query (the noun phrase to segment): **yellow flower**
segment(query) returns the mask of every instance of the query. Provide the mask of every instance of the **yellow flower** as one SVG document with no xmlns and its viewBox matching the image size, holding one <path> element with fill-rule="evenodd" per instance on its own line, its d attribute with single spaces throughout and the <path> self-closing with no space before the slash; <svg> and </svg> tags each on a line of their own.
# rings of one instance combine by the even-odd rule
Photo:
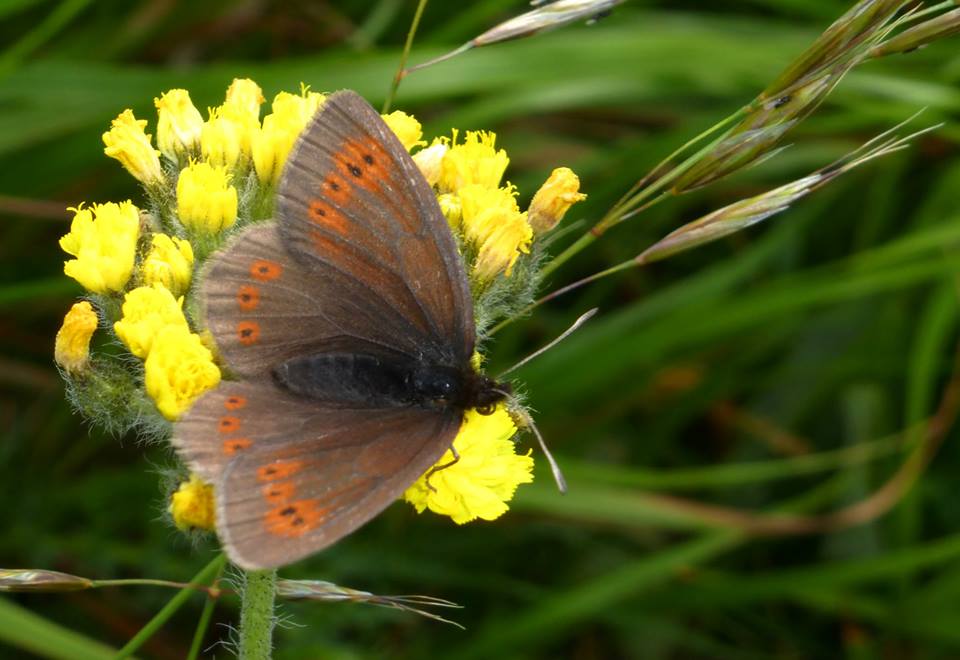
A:
<svg viewBox="0 0 960 660">
<path fill-rule="evenodd" d="M 122 318 L 114 324 L 114 331 L 126 347 L 137 357 L 146 358 L 151 351 L 157 337 L 164 328 L 173 326 L 189 332 L 187 322 L 182 311 L 183 298 L 176 299 L 170 291 L 158 282 L 150 286 L 139 287 L 126 294 L 122 308 Z"/>
<path fill-rule="evenodd" d="M 201 129 L 201 153 L 206 162 L 215 167 L 230 169 L 236 168 L 243 157 L 249 157 L 252 137 L 258 123 L 235 105 L 225 104 L 210 110 L 210 116 Z"/>
<path fill-rule="evenodd" d="M 253 135 L 252 150 L 254 166 L 261 183 L 272 184 L 278 181 L 290 151 L 297 138 L 325 99 L 324 95 L 303 89 L 299 96 L 285 92 L 278 93 L 272 102 L 272 113 L 264 117 L 261 128 Z"/>
<path fill-rule="evenodd" d="M 436 186 L 440 178 L 443 159 L 449 148 L 445 140 L 435 139 L 430 147 L 421 150 L 413 155 L 413 160 L 420 170 L 429 184 L 432 186 Z"/>
<path fill-rule="evenodd" d="M 205 483 L 196 474 L 191 474 L 190 479 L 181 483 L 177 491 L 172 494 L 170 504 L 168 509 L 176 526 L 182 530 L 198 529 L 213 530 L 215 526 L 215 505 L 213 487 Z"/>
<path fill-rule="evenodd" d="M 158 111 L 157 141 L 160 151 L 174 163 L 181 159 L 185 160 L 196 153 L 200 140 L 203 118 L 190 99 L 189 92 L 183 89 L 172 89 L 153 100 Z"/>
<path fill-rule="evenodd" d="M 449 193 L 445 193 L 438 196 L 437 200 L 441 210 L 451 227 L 455 228 L 460 226 L 462 211 L 462 207 L 460 199 L 456 194 Z"/>
<path fill-rule="evenodd" d="M 234 79 L 227 91 L 225 102 L 220 106 L 210 109 L 210 118 L 203 126 L 201 132 L 201 151 L 204 159 L 212 165 L 232 169 L 248 162 L 252 154 L 253 141 L 260 128 L 259 116 L 260 106 L 264 100 L 261 89 L 254 81 L 247 79 Z"/>
<path fill-rule="evenodd" d="M 401 111 L 395 111 L 387 115 L 381 115 L 386 123 L 399 139 L 401 143 L 408 151 L 417 146 L 422 146 L 427 143 L 421 139 L 422 135 L 422 127 L 420 123 L 416 118 Z"/>
<path fill-rule="evenodd" d="M 185 293 L 189 287 L 191 279 L 194 257 L 192 247 L 188 241 L 157 232 L 152 237 L 151 249 L 141 265 L 141 272 L 143 283 L 149 285 L 156 283 L 160 284 L 169 290 L 176 296 Z"/>
<path fill-rule="evenodd" d="M 554 169 L 550 176 L 533 197 L 528 210 L 528 220 L 534 232 L 538 234 L 548 232 L 558 224 L 572 205 L 586 198 L 585 194 L 579 192 L 579 178 L 571 169 L 564 167 Z"/>
<path fill-rule="evenodd" d="M 196 398 L 219 384 L 221 375 L 218 367 L 214 364 L 212 354 L 203 344 L 199 336 L 190 332 L 185 325 L 169 325 L 161 329 L 154 339 L 144 365 L 144 379 L 146 392 L 154 401 L 158 409 L 165 418 L 174 421 L 190 408 Z"/>
<path fill-rule="evenodd" d="M 128 281 L 133 270 L 140 222 L 139 211 L 130 201 L 119 203 L 94 204 L 91 208 L 86 209 L 81 206 L 69 209 L 74 212 L 70 232 L 61 238 L 59 244 L 64 251 L 77 258 L 65 261 L 64 270 L 66 275 L 76 280 L 89 291 L 102 294 L 121 291 Z"/>
<path fill-rule="evenodd" d="M 453 443 L 460 457 L 457 462 L 442 469 L 424 475 L 405 492 L 404 499 L 421 512 L 428 508 L 436 513 L 451 517 L 455 523 L 461 524 L 477 519 L 494 520 L 508 510 L 507 502 L 512 498 L 519 484 L 532 482 L 533 459 L 530 454 L 518 455 L 511 439 L 517 430 L 507 410 L 501 405 L 490 415 L 481 415 L 474 410 L 468 410 L 460 430 Z M 436 465 L 440 467 L 453 461 L 453 453 L 448 450 Z"/>
<path fill-rule="evenodd" d="M 192 231 L 215 234 L 233 225 L 237 217 L 238 197 L 236 189 L 229 183 L 230 177 L 225 167 L 221 166 L 215 167 L 205 162 L 193 163 L 181 171 L 177 184 L 177 213 L 182 224 Z"/>
<path fill-rule="evenodd" d="M 102 138 L 105 145 L 104 153 L 108 156 L 117 159 L 136 179 L 146 184 L 161 183 L 163 176 L 157 150 L 153 148 L 150 135 L 145 134 L 146 120 L 137 120 L 131 110 L 127 108 L 112 122 L 110 131 L 103 133 Z"/>
<path fill-rule="evenodd" d="M 468 131 L 463 144 L 456 144 L 458 131 L 454 130 L 452 143 L 442 158 L 439 186 L 442 192 L 457 192 L 463 187 L 474 184 L 478 184 L 487 188 L 498 188 L 509 161 L 506 151 L 495 149 L 496 136 L 493 132 Z"/>
<path fill-rule="evenodd" d="M 61 328 L 56 335 L 55 344 L 55 360 L 65 371 L 73 373 L 84 371 L 89 363 L 89 346 L 91 338 L 98 325 L 98 318 L 90 303 L 85 300 L 74 304 L 66 315 Z"/>
<path fill-rule="evenodd" d="M 474 265 L 474 272 L 481 280 L 490 281 L 500 273 L 510 276 L 513 265 L 520 254 L 528 252 L 533 233 L 524 213 L 520 212 L 515 199 L 516 192 L 512 187 L 495 189 L 490 189 L 474 184 L 462 188 L 459 192 L 461 207 L 461 229 L 466 238 L 476 246 L 478 252 Z"/>
<path fill-rule="evenodd" d="M 259 123 L 259 115 L 260 107 L 264 100 L 261 88 L 253 80 L 247 79 L 234 79 L 226 92 L 226 103 L 235 106 L 241 111 L 246 113 Z"/>
</svg>

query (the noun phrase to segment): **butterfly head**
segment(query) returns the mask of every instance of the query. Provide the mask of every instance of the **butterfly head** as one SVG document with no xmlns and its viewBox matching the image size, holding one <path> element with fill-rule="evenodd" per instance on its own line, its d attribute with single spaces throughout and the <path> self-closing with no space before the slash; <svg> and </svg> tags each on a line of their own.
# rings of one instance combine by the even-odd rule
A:
<svg viewBox="0 0 960 660">
<path fill-rule="evenodd" d="M 498 403 L 508 398 L 513 393 L 509 383 L 499 383 L 485 375 L 477 373 L 469 368 L 462 371 L 451 367 L 429 366 L 425 365 L 411 373 L 409 387 L 418 400 L 444 406 L 451 405 L 463 409 L 473 408 L 482 414 L 491 414 Z"/>
<path fill-rule="evenodd" d="M 513 394 L 512 386 L 507 382 L 500 383 L 485 375 L 472 372 L 468 381 L 469 397 L 465 407 L 476 409 L 481 415 L 489 415 L 493 413 L 497 404 L 509 398 Z"/>
</svg>

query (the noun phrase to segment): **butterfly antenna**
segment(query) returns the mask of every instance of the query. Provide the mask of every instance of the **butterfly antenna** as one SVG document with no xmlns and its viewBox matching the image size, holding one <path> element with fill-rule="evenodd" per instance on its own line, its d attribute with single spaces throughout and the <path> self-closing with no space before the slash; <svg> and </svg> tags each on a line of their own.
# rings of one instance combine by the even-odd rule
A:
<svg viewBox="0 0 960 660">
<path fill-rule="evenodd" d="M 554 347 L 565 339 L 578 329 L 598 312 L 598 308 L 593 308 L 579 317 L 571 326 L 560 335 L 545 346 L 524 358 L 498 375 L 497 380 L 501 379 L 506 375 L 521 367 Z"/>
<path fill-rule="evenodd" d="M 562 495 L 567 493 L 567 482 L 557 462 L 548 448 L 544 439 L 532 417 L 523 407 L 516 405 L 511 407 L 510 410 L 521 418 L 525 426 L 531 430 L 537 439 L 540 446 L 551 468 L 552 474 L 558 489 Z M 502 393 L 509 398 L 513 399 L 512 395 L 502 390 L 494 390 Z"/>
</svg>

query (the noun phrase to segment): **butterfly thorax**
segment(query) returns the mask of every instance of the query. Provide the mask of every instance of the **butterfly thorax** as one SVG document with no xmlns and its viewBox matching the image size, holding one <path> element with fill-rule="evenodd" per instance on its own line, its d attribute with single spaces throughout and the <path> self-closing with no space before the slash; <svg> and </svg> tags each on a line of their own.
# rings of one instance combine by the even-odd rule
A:
<svg viewBox="0 0 960 660">
<path fill-rule="evenodd" d="M 274 379 L 280 387 L 296 395 L 343 407 L 395 407 L 406 406 L 475 408 L 483 412 L 491 412 L 495 405 L 506 398 L 511 391 L 509 384 L 499 384 L 469 367 L 461 368 L 392 355 L 386 356 L 361 353 L 342 353 L 336 352 L 293 358 L 282 363 L 273 370 Z"/>
</svg>

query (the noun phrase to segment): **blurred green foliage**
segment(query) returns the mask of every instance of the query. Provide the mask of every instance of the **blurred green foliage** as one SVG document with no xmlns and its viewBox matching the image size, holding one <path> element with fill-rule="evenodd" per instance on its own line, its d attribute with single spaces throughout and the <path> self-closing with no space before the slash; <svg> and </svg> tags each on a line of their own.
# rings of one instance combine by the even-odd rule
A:
<svg viewBox="0 0 960 660">
<path fill-rule="evenodd" d="M 598 305 L 600 317 L 518 375 L 570 480 L 570 494 L 557 495 L 546 472 L 519 493 L 512 512 L 495 523 L 457 527 L 399 504 L 333 549 L 281 572 L 284 576 L 323 579 L 379 593 L 423 593 L 458 601 L 465 632 L 411 615 L 359 605 L 283 604 L 275 657 L 675 658 L 956 657 L 960 654 L 960 509 L 955 505 L 960 457 L 953 431 L 916 486 L 882 517 L 824 534 L 751 536 L 717 510 L 829 512 L 866 497 L 887 481 L 926 432 L 952 371 L 958 316 L 957 245 L 960 240 L 960 59 L 956 40 L 858 68 L 792 136 L 793 148 L 754 169 L 656 208 L 618 227 L 551 277 L 555 287 L 629 258 L 683 222 L 821 167 L 924 106 L 923 123 L 947 122 L 909 150 L 850 173 L 766 225 L 653 266 L 607 279 L 555 301 L 496 337 L 493 373 L 558 333 L 581 312 Z M 168 447 L 101 435 L 70 413 L 52 359 L 53 335 L 79 288 L 63 277 L 58 238 L 66 231 L 67 205 L 138 197 L 135 182 L 103 154 L 100 133 L 126 106 L 153 123 L 153 98 L 170 87 L 188 87 L 198 108 L 217 104 L 232 77 L 253 77 L 269 97 L 281 90 L 354 88 L 378 104 L 389 88 L 415 2 L 397 0 L 317 2 L 10 0 L 0 5 L 0 487 L 3 509 L 0 566 L 55 569 L 97 578 L 146 577 L 186 581 L 213 557 L 214 542 L 193 543 L 161 522 L 165 470 L 175 463 Z M 508 174 L 525 202 L 554 166 L 569 165 L 591 197 L 568 218 L 593 222 L 634 182 L 674 148 L 747 102 L 850 4 L 841 0 L 758 0 L 710 3 L 633 0 L 599 23 L 478 50 L 408 77 L 394 105 L 423 119 L 428 137 L 456 127 L 494 129 L 513 159 Z M 124 644 L 175 594 L 152 586 L 63 594 L 28 594 L 0 600 L 0 656 L 95 658 Z M 468 3 L 433 2 L 427 9 L 410 63 L 438 55 L 526 8 L 520 0 L 478 0 Z M 138 654 L 146 658 L 182 658 L 187 652 L 204 602 L 198 594 Z M 224 595 L 206 640 L 204 657 L 224 657 L 237 601 Z"/>
</svg>

